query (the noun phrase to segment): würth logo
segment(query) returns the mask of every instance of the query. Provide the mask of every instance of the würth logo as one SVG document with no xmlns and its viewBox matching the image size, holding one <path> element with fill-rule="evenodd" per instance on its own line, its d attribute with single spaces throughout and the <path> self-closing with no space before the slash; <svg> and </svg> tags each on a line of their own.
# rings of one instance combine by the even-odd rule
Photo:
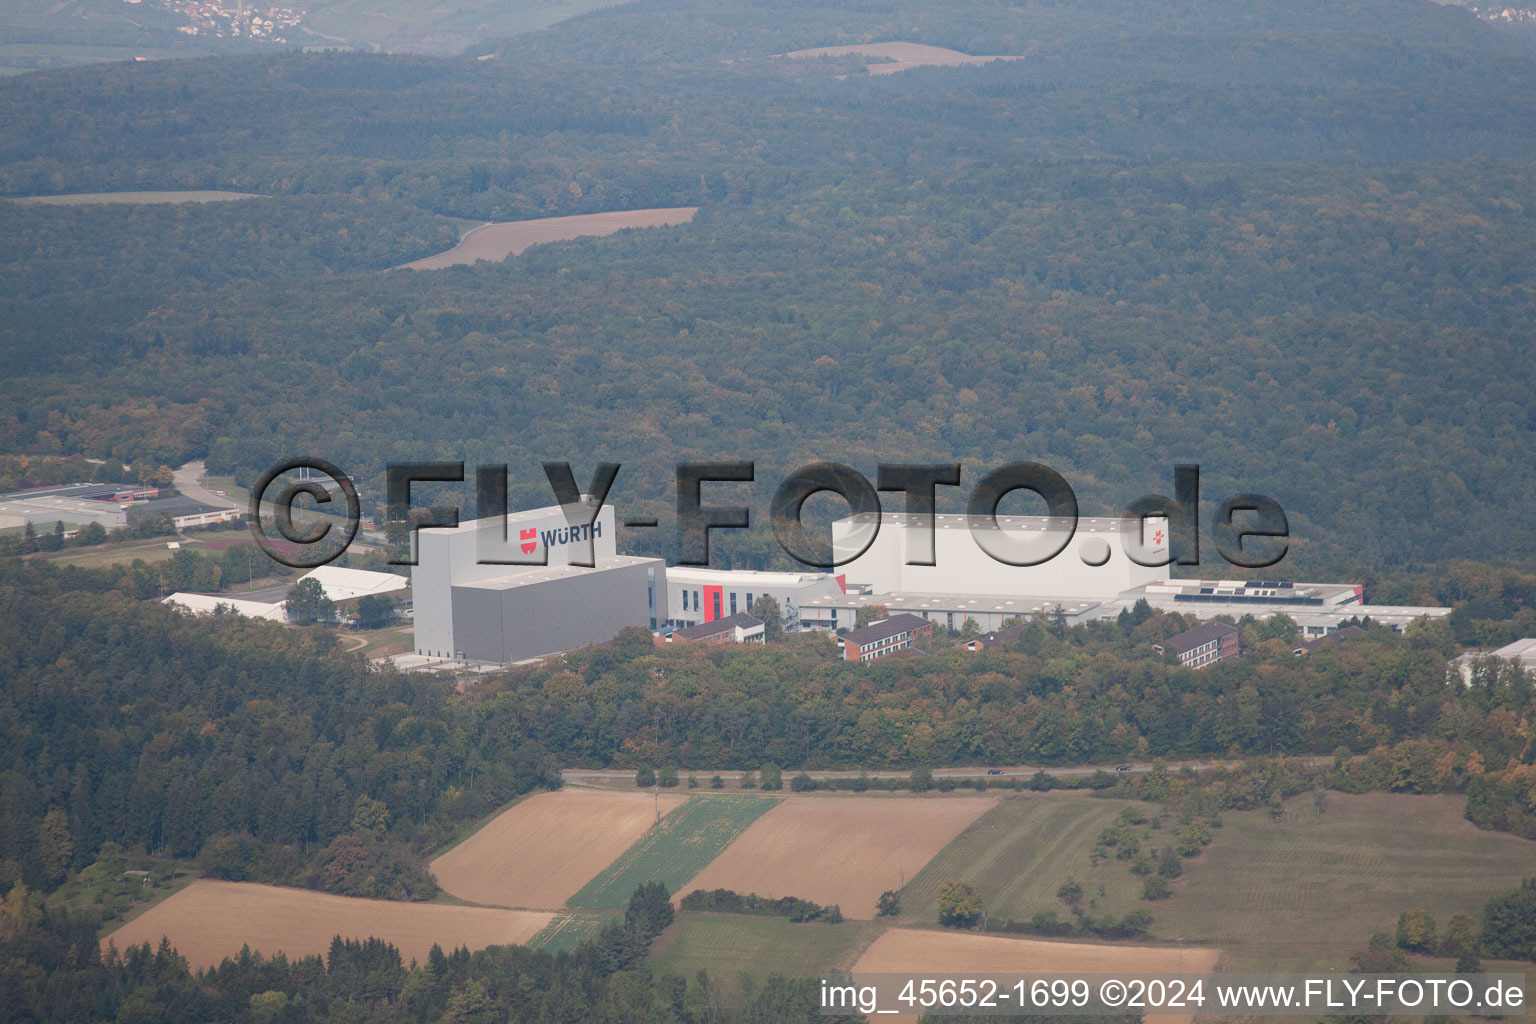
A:
<svg viewBox="0 0 1536 1024">
<path fill-rule="evenodd" d="M 533 528 L 519 530 L 519 535 L 521 550 L 524 554 L 531 554 L 535 549 L 537 545 L 537 530 Z"/>
</svg>

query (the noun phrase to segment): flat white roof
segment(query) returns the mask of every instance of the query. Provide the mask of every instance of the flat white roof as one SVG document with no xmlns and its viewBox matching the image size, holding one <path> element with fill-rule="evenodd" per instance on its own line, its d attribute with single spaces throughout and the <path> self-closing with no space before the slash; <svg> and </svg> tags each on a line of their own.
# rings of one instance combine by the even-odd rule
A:
<svg viewBox="0 0 1536 1024">
<path fill-rule="evenodd" d="M 729 570 L 684 566 L 669 566 L 667 570 L 668 581 L 712 585 L 737 585 L 755 587 L 793 587 L 834 580 L 834 575 L 822 573 L 802 573 L 783 571 Z"/>
<path fill-rule="evenodd" d="M 1244 590 L 1248 592 L 1273 589 L 1278 590 L 1278 596 L 1293 596 L 1297 598 L 1321 598 L 1325 600 L 1356 592 L 1359 588 L 1357 584 L 1339 583 L 1315 583 L 1292 581 L 1278 581 L 1263 576 L 1260 569 L 1254 577 L 1238 580 L 1163 579 L 1153 581 L 1125 591 L 1124 596 L 1145 596 L 1154 605 L 1158 598 L 1170 599 L 1181 593 L 1197 593 L 1203 588 L 1214 590 Z M 1282 587 L 1269 587 L 1261 585 L 1268 582 L 1284 583 Z M 1231 602 L 1237 604 L 1252 606 L 1252 602 Z M 1205 595 L 1207 604 L 1210 598 L 1225 595 Z M 1181 608 L 1190 602 L 1180 602 Z"/>
<path fill-rule="evenodd" d="M 1350 603 L 1332 604 L 1289 604 L 1282 601 L 1269 602 L 1207 600 L 1198 602 L 1175 601 L 1171 595 L 1154 593 L 1143 595 L 1139 590 L 1124 591 L 1118 599 L 1104 603 L 1102 614 L 1108 617 L 1133 607 L 1137 600 L 1144 597 L 1153 608 L 1194 615 L 1205 620 L 1220 614 L 1239 618 L 1248 614 L 1259 620 L 1281 612 L 1302 626 L 1332 625 L 1351 618 L 1370 618 L 1374 621 L 1401 627 L 1420 617 L 1441 618 L 1448 617 L 1453 609 L 1442 607 L 1418 606 L 1393 606 Z"/>
<path fill-rule="evenodd" d="M 988 529 L 991 525 L 991 517 L 973 517 L 967 514 L 937 514 L 931 517 L 901 512 L 883 512 L 878 516 L 882 526 L 925 525 L 931 519 L 936 529 L 971 529 Z M 1031 531 L 1065 531 L 1072 521 L 1066 518 L 1043 516 L 1018 516 L 1000 515 L 995 518 L 998 526 L 1006 530 Z M 1126 528 L 1135 529 L 1139 522 L 1136 518 L 1114 517 L 1079 517 L 1076 521 L 1077 532 L 1116 532 Z M 866 513 L 837 519 L 837 524 L 851 524 L 864 525 L 874 521 L 874 515 Z M 1163 517 L 1153 517 L 1148 521 L 1162 521 Z"/>
<path fill-rule="evenodd" d="M 500 517 L 492 516 L 475 520 L 461 521 L 457 527 L 424 527 L 418 532 L 439 535 L 472 532 L 491 527 L 499 527 L 503 521 Z M 556 505 L 536 509 L 517 511 L 509 511 L 505 520 L 509 528 L 518 524 L 544 520 L 553 516 L 558 517 L 565 523 L 563 509 Z M 613 508 L 605 504 L 604 508 Z"/>
<path fill-rule="evenodd" d="M 345 600 L 363 596 L 387 594 L 406 589 L 409 585 L 409 579 L 402 575 L 326 565 L 317 568 L 304 575 L 301 579 L 314 579 L 321 584 L 327 598 L 334 600 Z"/>
<path fill-rule="evenodd" d="M 1536 638 L 1523 638 L 1506 645 L 1492 652 L 1490 656 L 1507 659 L 1513 659 L 1525 661 L 1536 659 Z"/>
<path fill-rule="evenodd" d="M 1098 607 L 1101 602 L 1089 599 L 1056 597 L 935 594 L 901 592 L 897 593 L 830 595 L 804 600 L 799 607 L 802 614 L 808 609 L 825 608 L 859 608 L 872 605 L 885 605 L 891 614 L 932 612 L 985 613 L 1025 617 L 1036 613 L 1051 614 L 1059 604 L 1066 615 L 1082 615 Z"/>
<path fill-rule="evenodd" d="M 483 580 L 453 584 L 454 589 L 463 588 L 494 590 L 508 590 L 566 578 L 597 574 L 616 569 L 638 565 L 663 564 L 660 558 L 629 556 L 612 556 L 595 558 L 596 565 L 592 567 L 565 565 L 549 567 L 537 567 Z"/>
<path fill-rule="evenodd" d="M 282 621 L 287 618 L 283 603 L 265 603 L 218 595 L 208 595 L 184 592 L 177 592 L 163 599 L 162 603 L 174 605 L 197 614 L 212 614 L 221 604 L 233 613 L 248 617 Z"/>
<path fill-rule="evenodd" d="M 33 498 L 13 498 L 0 502 L 0 512 L 19 515 L 57 512 L 104 517 L 124 517 L 124 508 L 115 502 L 45 495 Z"/>
</svg>

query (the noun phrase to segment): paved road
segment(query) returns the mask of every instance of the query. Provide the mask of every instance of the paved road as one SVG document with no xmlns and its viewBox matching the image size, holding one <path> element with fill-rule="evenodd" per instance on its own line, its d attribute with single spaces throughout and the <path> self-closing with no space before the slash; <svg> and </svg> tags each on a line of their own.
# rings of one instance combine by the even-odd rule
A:
<svg viewBox="0 0 1536 1024">
<path fill-rule="evenodd" d="M 964 778 L 985 777 L 992 771 L 999 771 L 1001 778 L 1028 777 L 1042 770 L 1053 776 L 1071 776 L 1090 775 L 1101 770 L 1114 772 L 1119 765 L 1111 764 L 1099 765 L 1059 767 L 1029 766 L 997 767 L 977 766 L 933 768 L 934 777 Z M 567 769 L 562 772 L 564 780 L 572 784 L 618 781 L 633 782 L 634 770 L 610 769 L 605 770 Z M 1169 762 L 1168 769 L 1176 770 L 1187 766 L 1196 770 L 1235 765 L 1239 762 L 1205 760 Z M 857 769 L 838 770 L 811 770 L 804 773 L 816 779 L 853 778 L 861 773 Z M 910 769 L 868 771 L 868 778 L 903 779 L 910 777 Z M 739 768 L 716 771 L 707 769 L 689 769 L 686 774 L 727 776 L 739 774 Z M 1153 764 L 1145 762 L 1128 763 L 1131 772 L 1151 772 Z M 786 771 L 786 775 L 798 775 L 800 771 Z"/>
<path fill-rule="evenodd" d="M 970 766 L 933 768 L 933 777 L 964 778 L 988 777 L 995 769 L 999 774 L 995 778 L 1029 777 L 1040 771 L 1056 777 L 1091 775 L 1099 771 L 1116 772 L 1123 763 L 1131 774 L 1150 772 L 1154 766 L 1151 762 L 1122 762 L 1096 765 L 1054 767 L 1046 766 Z M 566 769 L 561 772 L 565 782 L 576 785 L 627 782 L 633 784 L 635 769 Z M 1176 771 L 1186 767 L 1199 771 L 1222 767 L 1231 768 L 1242 764 L 1240 760 L 1214 759 L 1165 762 L 1169 770 Z M 862 773 L 857 769 L 810 770 L 805 773 L 815 779 L 852 778 Z M 865 773 L 869 778 L 905 779 L 910 777 L 911 769 L 869 771 Z M 726 777 L 740 774 L 740 769 L 711 770 L 707 769 L 679 770 L 686 775 L 707 776 L 717 774 Z M 1332 757 L 1317 756 L 1308 758 L 1290 758 L 1310 767 L 1332 764 Z M 785 769 L 785 776 L 798 775 L 800 771 Z"/>
<path fill-rule="evenodd" d="M 247 504 L 226 496 L 221 496 L 197 482 L 206 474 L 205 462 L 194 461 L 185 464 L 174 472 L 175 486 L 183 495 L 212 506 L 247 511 Z M 384 533 L 361 530 L 358 538 L 350 548 L 354 553 L 365 554 L 374 550 L 383 550 Z M 306 525 L 320 519 L 342 522 L 341 518 L 318 510 L 300 505 L 295 510 L 295 522 Z M 275 515 L 276 506 L 270 501 L 264 501 L 262 506 L 263 518 L 269 515 Z"/>
<path fill-rule="evenodd" d="M 198 480 L 206 474 L 205 462 L 195 461 L 183 465 L 174 472 L 174 481 L 176 489 L 186 496 L 200 502 L 219 508 L 237 509 L 241 507 L 239 503 L 228 497 L 216 494 L 211 490 L 199 484 Z"/>
</svg>

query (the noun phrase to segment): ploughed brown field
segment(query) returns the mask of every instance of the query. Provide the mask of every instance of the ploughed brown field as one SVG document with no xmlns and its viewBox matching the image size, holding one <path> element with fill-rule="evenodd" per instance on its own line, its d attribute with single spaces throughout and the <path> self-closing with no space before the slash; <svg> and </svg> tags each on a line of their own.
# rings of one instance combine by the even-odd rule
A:
<svg viewBox="0 0 1536 1024">
<path fill-rule="evenodd" d="M 267 956 L 283 951 L 290 959 L 328 952 L 334 935 L 350 939 L 379 938 L 396 946 L 405 962 L 425 962 L 433 943 L 447 950 L 466 945 L 472 950 L 495 944 L 522 944 L 540 931 L 554 916 L 547 913 L 352 898 L 317 892 L 246 883 L 199 880 L 117 929 L 102 941 L 122 948 L 147 942 L 156 947 L 164 935 L 194 969 L 215 965 L 227 957 L 237 956 L 245 944 Z"/>
<path fill-rule="evenodd" d="M 403 265 L 404 269 L 429 270 L 459 265 L 471 265 L 479 260 L 500 261 L 536 245 L 588 236 L 605 236 L 626 228 L 657 227 L 681 224 L 691 221 L 698 207 L 682 207 L 623 211 L 485 224 L 466 233 L 455 247 L 442 253 Z"/>
<path fill-rule="evenodd" d="M 465 900 L 496 906 L 556 909 L 640 838 L 655 822 L 654 794 L 643 791 L 615 792 L 567 788 L 526 798 L 496 817 L 463 842 L 429 864 L 442 889 Z M 685 794 L 661 794 L 660 809 L 663 816 L 686 802 Z"/>
<path fill-rule="evenodd" d="M 882 58 L 887 60 L 866 64 L 866 71 L 873 75 L 884 75 L 922 66 L 946 66 L 983 64 L 996 60 L 1021 60 L 1022 56 L 992 55 L 978 56 L 940 47 L 908 42 L 888 42 L 822 47 L 788 52 L 787 57 L 811 57 L 855 55 Z"/>
<path fill-rule="evenodd" d="M 687 885 L 684 890 L 720 888 L 772 897 L 793 896 L 826 905 L 837 904 L 848 918 L 874 918 L 880 893 L 900 888 L 903 870 L 908 881 L 957 834 L 997 803 L 990 797 L 958 797 L 802 796 L 788 798 L 755 822 Z"/>
<path fill-rule="evenodd" d="M 1214 969 L 1221 953 L 1216 949 L 1197 947 L 1155 947 L 1047 941 L 975 933 L 892 927 L 875 940 L 854 965 L 853 973 L 915 973 L 935 975 L 1016 974 L 1178 974 L 1203 974 Z M 1187 1015 L 1147 1015 L 1144 1020 L 1158 1024 L 1185 1024 L 1193 1018 Z M 918 1020 L 917 1016 L 883 1015 L 878 1019 L 896 1022 Z"/>
</svg>

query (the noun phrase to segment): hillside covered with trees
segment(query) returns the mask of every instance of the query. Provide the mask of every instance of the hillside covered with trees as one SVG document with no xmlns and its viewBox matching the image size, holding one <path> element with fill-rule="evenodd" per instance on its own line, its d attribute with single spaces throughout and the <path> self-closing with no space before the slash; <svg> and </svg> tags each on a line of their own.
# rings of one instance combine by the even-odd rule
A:
<svg viewBox="0 0 1536 1024">
<path fill-rule="evenodd" d="M 624 462 L 614 499 L 638 514 L 667 513 L 674 465 L 682 459 L 754 458 L 760 524 L 775 482 L 806 461 L 961 460 L 967 484 L 1006 460 L 1037 459 L 1065 474 L 1089 511 L 1116 511 L 1141 494 L 1167 491 L 1173 462 L 1201 462 L 1208 496 L 1259 490 L 1283 503 L 1295 536 L 1288 571 L 1358 575 L 1378 567 L 1536 556 L 1527 346 L 1535 257 L 1531 213 L 1535 59 L 1524 43 L 1454 8 L 1405 0 L 1241 7 L 1190 1 L 1148 13 L 1123 2 L 935 7 L 898 1 L 802 11 L 656 1 L 595 12 L 548 32 L 481 47 L 488 61 L 305 54 L 97 67 L 0 81 L 0 192 L 17 194 L 134 188 L 221 188 L 270 194 L 269 200 L 168 208 L 0 208 L 5 258 L 1 449 L 174 463 L 194 456 L 248 481 L 281 455 L 323 451 L 378 501 L 387 461 L 445 458 L 511 463 L 515 502 L 546 501 L 539 460 Z M 542 246 L 506 263 L 423 273 L 385 270 L 452 239 L 440 215 L 496 220 L 674 204 L 702 206 L 691 225 Z M 838 78 L 858 62 L 778 59 L 774 53 L 874 36 L 1021 53 L 1025 61 Z M 720 536 L 723 562 L 763 566 L 783 561 L 763 532 Z M 420 500 L 473 504 L 469 487 L 425 489 Z M 669 550 L 667 530 L 625 541 L 642 554 Z"/>
<path fill-rule="evenodd" d="M 724 769 L 889 768 L 990 764 L 1087 764 L 1150 758 L 1334 757 L 1341 772 L 1331 784 L 1358 791 L 1471 792 L 1468 816 L 1483 826 L 1536 835 L 1536 790 L 1530 786 L 1536 687 L 1519 672 L 1480 677 L 1472 687 L 1446 686 L 1446 659 L 1459 649 L 1445 624 L 1423 624 L 1403 637 L 1379 627 L 1334 648 L 1298 660 L 1284 621 L 1245 625 L 1245 657 L 1202 672 L 1171 666 L 1151 654 L 1150 643 L 1186 627 L 1178 617 L 1145 613 L 1071 630 L 1036 621 L 1009 647 L 972 654 L 959 647 L 867 665 L 845 662 L 824 636 L 803 636 L 755 649 L 656 646 L 642 629 L 537 668 L 505 672 L 460 691 L 448 680 L 403 675 L 336 651 L 328 629 L 296 630 L 226 614 L 197 619 L 128 597 L 132 576 L 10 560 L 0 567 L 0 702 L 0 883 L 50 890 L 93 862 L 107 843 L 193 860 L 211 877 L 295 884 L 350 895 L 422 899 L 436 892 L 421 859 L 465 825 L 532 788 L 559 785 L 559 767 Z"/>
</svg>

